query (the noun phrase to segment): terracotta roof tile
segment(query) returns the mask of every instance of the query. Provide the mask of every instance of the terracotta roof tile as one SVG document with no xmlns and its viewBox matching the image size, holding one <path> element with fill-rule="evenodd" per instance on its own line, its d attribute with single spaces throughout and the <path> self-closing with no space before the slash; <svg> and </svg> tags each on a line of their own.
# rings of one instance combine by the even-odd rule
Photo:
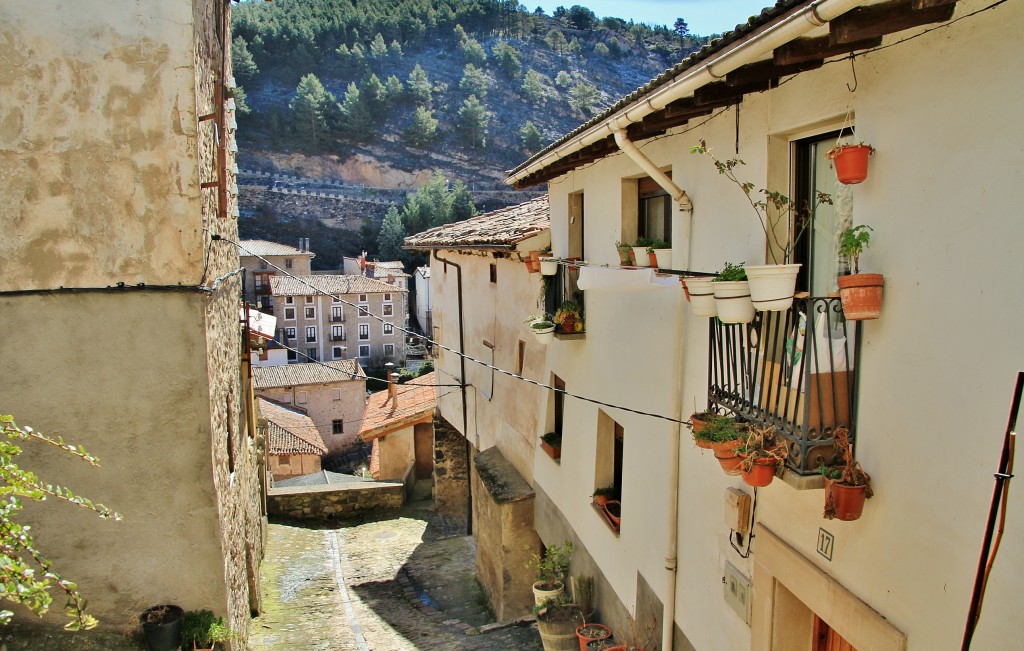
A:
<svg viewBox="0 0 1024 651">
<path fill-rule="evenodd" d="M 285 364 L 281 365 L 253 367 L 252 371 L 255 389 L 259 390 L 278 387 L 333 383 L 354 380 L 365 380 L 366 376 L 357 360 L 341 360 L 331 362 L 313 363 Z"/>
<path fill-rule="evenodd" d="M 358 275 L 316 275 L 291 277 L 287 276 L 276 275 L 271 277 L 271 290 L 274 296 L 298 296 L 326 294 L 360 294 L 405 292 L 406 290 L 379 280 Z"/>
<path fill-rule="evenodd" d="M 397 387 L 397 409 L 389 398 L 387 389 L 375 393 L 370 396 L 364 414 L 360 434 L 365 442 L 384 435 L 409 423 L 432 413 L 436 405 L 436 373 L 429 373 Z"/>
<path fill-rule="evenodd" d="M 304 412 L 258 396 L 257 400 L 260 416 L 268 421 L 268 446 L 270 454 L 315 454 L 322 455 L 327 453 L 327 449 L 313 421 Z"/>
<path fill-rule="evenodd" d="M 456 249 L 466 246 L 479 247 L 514 248 L 515 244 L 550 229 L 550 215 L 548 195 L 530 201 L 486 213 L 458 222 L 436 227 L 408 237 L 404 241 L 404 248 L 445 248 Z"/>
</svg>

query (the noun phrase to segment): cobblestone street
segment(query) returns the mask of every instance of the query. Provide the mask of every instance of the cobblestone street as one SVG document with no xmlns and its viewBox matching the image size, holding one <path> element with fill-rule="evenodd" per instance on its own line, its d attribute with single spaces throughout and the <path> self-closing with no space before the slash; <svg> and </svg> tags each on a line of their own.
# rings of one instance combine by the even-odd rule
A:
<svg viewBox="0 0 1024 651">
<path fill-rule="evenodd" d="M 386 513 L 342 523 L 313 527 L 294 524 L 271 523 L 266 557 L 261 572 L 265 613 L 253 621 L 249 647 L 252 651 L 319 650 L 344 651 L 539 651 L 542 645 L 533 623 L 495 626 L 474 572 L 475 547 L 472 537 L 448 534 L 433 512 L 431 500 L 410 503 L 399 512 Z"/>
</svg>

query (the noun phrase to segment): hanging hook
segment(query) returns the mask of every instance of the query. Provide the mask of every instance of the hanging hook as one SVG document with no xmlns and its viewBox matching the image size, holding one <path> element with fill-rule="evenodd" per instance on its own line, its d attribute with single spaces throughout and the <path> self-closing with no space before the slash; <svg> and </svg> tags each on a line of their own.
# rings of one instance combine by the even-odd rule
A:
<svg viewBox="0 0 1024 651">
<path fill-rule="evenodd" d="M 848 82 L 846 85 L 850 93 L 852 93 L 856 91 L 859 84 L 856 73 L 855 64 L 855 54 L 851 53 L 850 57 L 851 65 L 851 69 L 853 77 L 853 86 L 852 88 Z"/>
</svg>

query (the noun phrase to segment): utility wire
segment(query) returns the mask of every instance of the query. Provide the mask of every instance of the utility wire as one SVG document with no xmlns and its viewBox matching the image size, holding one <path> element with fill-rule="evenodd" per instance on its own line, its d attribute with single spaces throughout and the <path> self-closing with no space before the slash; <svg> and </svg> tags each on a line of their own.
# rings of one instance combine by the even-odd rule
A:
<svg viewBox="0 0 1024 651">
<path fill-rule="evenodd" d="M 451 348 L 429 338 L 394 324 L 395 329 L 408 334 L 419 337 L 435 346 L 474 363 L 518 380 L 586 402 L 609 408 L 679 424 L 688 424 L 688 422 L 667 416 L 610 403 L 577 394 L 536 381 L 493 365 Z M 339 296 L 318 288 L 302 278 L 276 265 L 264 257 L 251 252 L 238 242 L 226 237 L 214 234 L 210 237 L 216 240 L 221 240 L 234 245 L 240 250 L 264 262 L 282 274 L 293 279 L 318 294 L 331 297 L 335 301 L 362 310 L 366 315 L 383 323 L 388 322 L 383 318 Z"/>
</svg>

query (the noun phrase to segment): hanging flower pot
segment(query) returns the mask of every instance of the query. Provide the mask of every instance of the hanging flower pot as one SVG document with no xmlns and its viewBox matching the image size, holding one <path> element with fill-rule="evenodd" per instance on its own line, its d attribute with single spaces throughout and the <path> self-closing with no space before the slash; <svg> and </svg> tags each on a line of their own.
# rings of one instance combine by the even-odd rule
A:
<svg viewBox="0 0 1024 651">
<path fill-rule="evenodd" d="M 741 281 L 716 281 L 712 283 L 716 312 L 719 319 L 724 323 L 749 323 L 755 317 L 755 311 L 751 298 L 748 280 Z"/>
<path fill-rule="evenodd" d="M 687 277 L 683 281 L 694 315 L 702 317 L 716 317 L 717 313 L 712 281 L 714 277 Z"/>
<path fill-rule="evenodd" d="M 751 266 L 746 267 L 752 303 L 755 309 L 759 311 L 786 311 L 792 306 L 797 277 L 802 264 L 786 264 L 784 265 L 773 265 Z"/>
<path fill-rule="evenodd" d="M 540 257 L 540 272 L 546 276 L 554 276 L 557 272 L 558 262 L 558 258 L 550 257 Z"/>
<path fill-rule="evenodd" d="M 860 144 L 858 145 L 838 145 L 827 152 L 827 157 L 833 161 L 838 180 L 845 185 L 862 183 L 867 178 L 868 158 L 875 150 L 870 145 Z"/>
<path fill-rule="evenodd" d="M 827 519 L 836 519 L 844 521 L 855 521 L 861 517 L 866 497 L 868 485 L 851 485 L 843 484 L 833 480 L 825 479 L 825 511 Z"/>
<path fill-rule="evenodd" d="M 545 345 L 551 343 L 554 339 L 555 324 L 548 321 L 540 321 L 532 323 L 530 327 L 538 342 Z"/>
<path fill-rule="evenodd" d="M 880 315 L 884 278 L 882 274 L 854 274 L 850 275 L 837 277 L 844 316 L 849 320 L 866 320 L 877 319 Z"/>
<path fill-rule="evenodd" d="M 763 487 L 769 485 L 775 477 L 778 461 L 776 458 L 756 458 L 750 461 L 748 470 L 745 456 L 741 454 L 738 455 L 741 461 L 741 476 L 744 482 L 753 487 Z"/>
</svg>

